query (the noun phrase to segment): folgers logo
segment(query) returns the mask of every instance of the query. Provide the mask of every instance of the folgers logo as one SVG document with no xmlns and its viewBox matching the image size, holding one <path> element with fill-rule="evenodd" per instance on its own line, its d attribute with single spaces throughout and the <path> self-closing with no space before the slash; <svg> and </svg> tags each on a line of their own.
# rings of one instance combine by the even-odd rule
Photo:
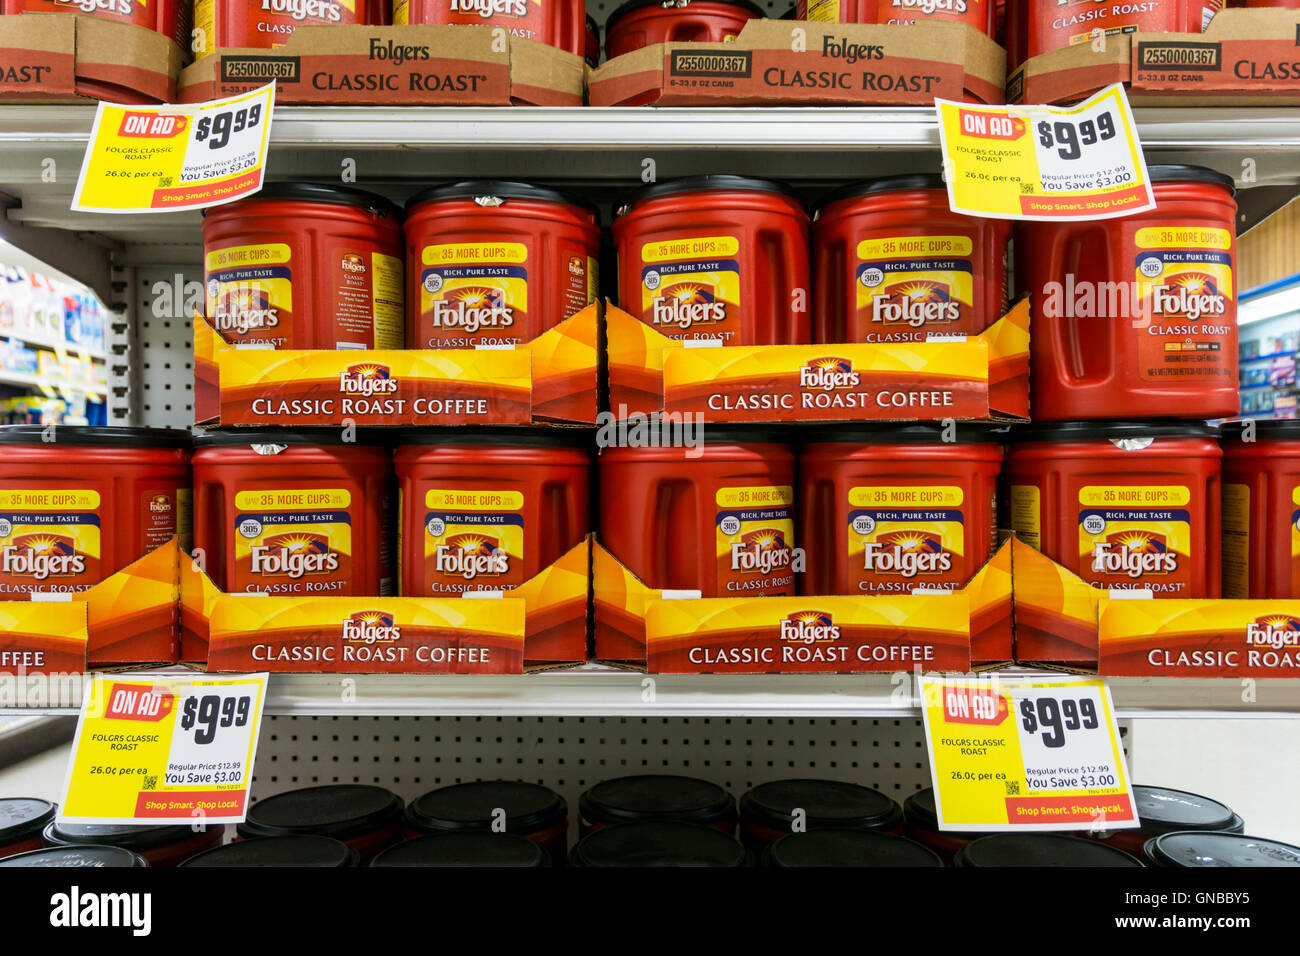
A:
<svg viewBox="0 0 1300 956">
<path fill-rule="evenodd" d="M 741 541 L 732 544 L 731 553 L 731 570 L 745 573 L 767 574 L 778 568 L 789 567 L 792 562 L 792 552 L 782 532 L 778 529 L 765 529 L 753 530 L 744 535 Z"/>
<path fill-rule="evenodd" d="M 854 370 L 852 360 L 835 357 L 826 357 L 812 360 L 800 368 L 800 384 L 801 388 L 828 391 L 860 387 L 860 373 Z"/>
<path fill-rule="evenodd" d="M 841 638 L 841 630 L 834 622 L 831 613 L 814 610 L 806 610 L 793 613 L 780 623 L 780 639 L 786 642 L 802 644 L 812 644 L 834 642 Z"/>
<path fill-rule="evenodd" d="M 55 0 L 59 5 L 73 7 L 86 14 L 107 13 L 127 17 L 133 16 L 133 0 Z"/>
<path fill-rule="evenodd" d="M 363 257 L 357 254 L 345 254 L 340 261 L 340 265 L 343 271 L 355 275 L 364 275 L 366 272 L 366 266 Z"/>
<path fill-rule="evenodd" d="M 455 290 L 449 298 L 433 300 L 431 320 L 432 327 L 474 333 L 483 328 L 507 328 L 514 324 L 513 312 L 502 290 L 488 287 L 464 287 Z"/>
<path fill-rule="evenodd" d="M 377 610 L 369 610 L 354 613 L 342 622 L 342 639 L 346 641 L 365 644 L 388 643 L 401 640 L 402 634 L 400 626 L 396 626 L 393 614 Z"/>
<path fill-rule="evenodd" d="M 498 540 L 482 533 L 464 533 L 448 537 L 444 543 L 437 546 L 435 554 L 435 569 L 439 573 L 471 580 L 481 576 L 499 576 L 509 572 L 509 553 L 500 546 Z"/>
<path fill-rule="evenodd" d="M 949 287 L 941 283 L 911 281 L 889 287 L 882 293 L 872 298 L 872 321 L 888 325 L 906 324 L 914 329 L 925 325 L 959 322 L 961 302 L 951 300 Z"/>
<path fill-rule="evenodd" d="M 654 299 L 652 320 L 655 325 L 667 325 L 687 329 L 697 325 L 721 323 L 726 319 L 726 303 L 717 299 L 715 289 L 697 280 L 665 286 L 661 293 Z"/>
<path fill-rule="evenodd" d="M 475 14 L 485 20 L 496 16 L 515 17 L 521 18 L 528 15 L 528 5 L 527 0 L 450 0 L 449 10 L 454 13 L 466 13 Z"/>
<path fill-rule="evenodd" d="M 1157 532 L 1133 530 L 1112 533 L 1102 542 L 1095 544 L 1093 552 L 1092 570 L 1097 573 L 1120 575 L 1137 578 L 1147 575 L 1165 575 L 1177 571 L 1177 553 L 1167 549 L 1165 537 Z"/>
<path fill-rule="evenodd" d="M 1258 617 L 1248 625 L 1246 631 L 1246 645 L 1253 647 L 1266 647 L 1278 650 L 1288 647 L 1300 647 L 1300 618 L 1283 614 L 1271 614 Z"/>
<path fill-rule="evenodd" d="M 880 534 L 876 540 L 864 542 L 864 570 L 880 574 L 896 574 L 908 579 L 921 575 L 936 575 L 950 573 L 953 566 L 952 553 L 944 549 L 941 537 L 931 532 L 922 530 L 901 529 Z"/>
<path fill-rule="evenodd" d="M 302 532 L 292 532 L 267 537 L 262 544 L 253 545 L 250 549 L 250 573 L 266 576 L 282 576 L 295 580 L 311 575 L 321 575 L 336 572 L 339 568 L 339 555 L 330 549 L 328 539 L 325 535 Z"/>
<path fill-rule="evenodd" d="M 327 23 L 343 23 L 343 11 L 341 5 L 330 0 L 261 0 L 261 9 L 274 15 L 287 16 L 296 21 L 307 21 Z"/>
<path fill-rule="evenodd" d="M 340 373 L 339 389 L 341 393 L 368 396 L 383 394 L 393 394 L 398 391 L 399 381 L 391 377 L 391 370 L 388 366 L 377 363 L 358 363 L 348 367 Z"/>
<path fill-rule="evenodd" d="M 1219 290 L 1213 277 L 1202 273 L 1183 273 L 1175 277 L 1172 284 L 1153 286 L 1153 313 L 1168 316 L 1184 317 L 1193 322 L 1204 316 L 1224 316 L 1227 310 L 1227 298 Z"/>
<path fill-rule="evenodd" d="M 12 544 L 5 546 L 0 557 L 0 571 L 10 575 L 30 577 L 39 582 L 54 577 L 71 577 L 85 573 L 86 565 L 85 556 L 76 552 L 74 538 L 46 533 L 36 533 L 15 537 Z"/>
<path fill-rule="evenodd" d="M 156 514 L 167 514 L 173 511 L 173 505 L 170 496 L 160 494 L 152 496 L 149 500 L 148 506 L 151 513 Z"/>
<path fill-rule="evenodd" d="M 891 0 L 890 6 L 903 12 L 913 12 L 930 16 L 936 13 L 965 14 L 969 8 L 968 0 Z"/>
<path fill-rule="evenodd" d="M 251 331 L 275 328 L 279 323 L 278 310 L 271 305 L 270 293 L 264 289 L 238 288 L 222 292 L 217 302 L 213 319 L 214 326 L 220 332 L 235 332 L 242 335 Z"/>
</svg>

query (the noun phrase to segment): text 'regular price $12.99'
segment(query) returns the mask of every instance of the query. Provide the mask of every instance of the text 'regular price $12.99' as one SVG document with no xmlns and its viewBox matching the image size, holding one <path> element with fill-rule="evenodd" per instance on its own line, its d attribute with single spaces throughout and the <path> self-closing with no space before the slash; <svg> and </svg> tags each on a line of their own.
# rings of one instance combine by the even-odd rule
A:
<svg viewBox="0 0 1300 956">
<path fill-rule="evenodd" d="M 256 128 L 263 120 L 263 107 L 261 103 L 252 103 L 248 105 L 203 115 L 198 120 L 194 129 L 194 141 L 198 143 L 206 143 L 211 150 L 223 149 L 229 142 L 231 135 Z"/>
<path fill-rule="evenodd" d="M 217 694 L 186 697 L 180 713 L 180 730 L 188 734 L 192 732 L 194 743 L 201 746 L 213 743 L 220 728 L 246 727 L 251 717 L 252 697 L 248 695 L 232 696 Z"/>
</svg>

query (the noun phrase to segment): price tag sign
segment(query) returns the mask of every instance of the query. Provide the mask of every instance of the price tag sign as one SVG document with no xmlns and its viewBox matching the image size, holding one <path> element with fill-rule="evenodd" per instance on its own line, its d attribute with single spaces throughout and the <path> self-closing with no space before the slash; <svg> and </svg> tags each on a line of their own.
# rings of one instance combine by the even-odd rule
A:
<svg viewBox="0 0 1300 956">
<path fill-rule="evenodd" d="M 983 106 L 936 99 L 950 206 L 953 211 L 981 217 L 1058 221 L 1107 219 L 1153 209 L 1155 202 L 1137 130 L 1122 84 L 1115 84 L 1075 107 L 1025 106 Z"/>
<path fill-rule="evenodd" d="M 921 678 L 923 709 L 940 828 L 961 831 L 1042 830 L 1109 830 L 1139 827 L 1109 689 L 1102 680 L 1064 676 L 1006 677 L 993 676 L 978 678 Z"/>
<path fill-rule="evenodd" d="M 77 728 L 59 820 L 74 823 L 124 823 L 193 824 L 197 818 L 212 824 L 244 821 L 266 686 L 266 673 L 242 676 L 154 675 L 96 675 L 89 685 Z"/>
<path fill-rule="evenodd" d="M 200 104 L 133 106 L 99 103 L 72 205 L 72 210 L 107 213 L 163 212 L 200 208 L 231 202 L 261 189 L 271 126 L 275 83 L 246 94 Z"/>
</svg>

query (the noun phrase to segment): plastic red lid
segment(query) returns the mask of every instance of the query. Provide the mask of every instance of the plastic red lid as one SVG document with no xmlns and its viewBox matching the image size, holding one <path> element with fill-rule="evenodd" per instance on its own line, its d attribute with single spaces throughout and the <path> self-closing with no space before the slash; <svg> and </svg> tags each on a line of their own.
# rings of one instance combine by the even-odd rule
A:
<svg viewBox="0 0 1300 956">
<path fill-rule="evenodd" d="M 2 798 L 0 802 L 0 845 L 16 843 L 25 838 L 39 835 L 54 818 L 57 809 L 54 803 L 36 798 Z"/>
<path fill-rule="evenodd" d="M 840 781 L 809 779 L 790 779 L 762 784 L 745 793 L 740 800 L 740 811 L 743 820 L 787 832 L 791 830 L 795 809 L 802 810 L 807 829 L 890 829 L 902 819 L 902 808 L 883 792 L 855 784 Z"/>
<path fill-rule="evenodd" d="M 507 867 L 540 868 L 550 865 L 549 857 L 539 845 L 517 834 L 492 832 L 480 829 L 437 833 L 414 838 L 395 845 L 378 854 L 369 865 L 373 867 Z"/>
<path fill-rule="evenodd" d="M 728 792 L 711 782 L 689 777 L 670 775 L 634 775 L 603 781 L 584 792 L 579 798 L 579 811 L 582 818 L 590 823 L 613 824 L 649 820 L 669 820 L 707 825 L 736 818 L 736 803 Z"/>
<path fill-rule="evenodd" d="M 125 848 L 114 846 L 97 846 L 86 846 L 50 847 L 0 859 L 0 867 L 139 868 L 147 867 L 148 863 L 143 857 Z"/>
<path fill-rule="evenodd" d="M 737 868 L 744 866 L 746 856 L 744 848 L 731 836 L 711 827 L 673 821 L 625 823 L 594 830 L 577 843 L 570 856 L 573 866 L 588 867 L 700 867 Z"/>
<path fill-rule="evenodd" d="M 919 843 L 896 835 L 866 830 L 831 830 L 827 829 L 788 834 L 779 839 L 764 851 L 764 866 L 783 868 L 833 867 L 943 867 L 942 860 L 932 851 Z"/>
<path fill-rule="evenodd" d="M 311 834 L 266 837 L 234 842 L 201 852 L 178 865 L 188 867 L 294 867 L 339 868 L 359 866 L 359 854 L 355 849 L 334 838 Z"/>
<path fill-rule="evenodd" d="M 249 808 L 245 822 L 237 827 L 239 835 L 246 838 L 311 833 L 343 839 L 393 825 L 400 820 L 405 805 L 400 797 L 384 788 L 365 785 L 328 785 L 288 791 L 260 800 Z"/>
</svg>

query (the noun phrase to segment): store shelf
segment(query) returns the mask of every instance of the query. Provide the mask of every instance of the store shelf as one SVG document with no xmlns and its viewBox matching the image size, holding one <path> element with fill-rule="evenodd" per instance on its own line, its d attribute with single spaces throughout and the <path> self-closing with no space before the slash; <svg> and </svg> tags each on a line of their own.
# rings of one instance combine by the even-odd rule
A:
<svg viewBox="0 0 1300 956">
<path fill-rule="evenodd" d="M 8 385 L 39 388 L 44 387 L 57 391 L 81 392 L 93 396 L 107 396 L 106 386 L 93 386 L 57 379 L 48 375 L 24 372 L 0 370 L 0 385 Z"/>
<path fill-rule="evenodd" d="M 20 341 L 34 347 L 54 351 L 62 350 L 71 354 L 90 358 L 95 361 L 106 361 L 106 353 L 101 349 L 96 349 L 74 344 L 62 339 L 57 340 L 7 331 L 0 331 L 0 338 Z"/>
<path fill-rule="evenodd" d="M 1257 356 L 1240 358 L 1238 363 L 1250 363 L 1297 355 L 1297 350 L 1288 350 Z"/>
<path fill-rule="evenodd" d="M 889 674 L 839 675 L 650 675 L 592 665 L 582 668 L 509 676 L 309 675 L 272 674 L 266 713 L 289 716 L 569 716 L 684 717 L 918 717 L 912 676 Z M 1110 678 L 1109 683 L 1120 717 L 1271 717 L 1300 714 L 1300 680 Z M 71 701 L 80 693 L 78 680 L 63 683 L 63 706 L 0 710 L 0 714 L 13 713 L 75 714 Z"/>
</svg>

